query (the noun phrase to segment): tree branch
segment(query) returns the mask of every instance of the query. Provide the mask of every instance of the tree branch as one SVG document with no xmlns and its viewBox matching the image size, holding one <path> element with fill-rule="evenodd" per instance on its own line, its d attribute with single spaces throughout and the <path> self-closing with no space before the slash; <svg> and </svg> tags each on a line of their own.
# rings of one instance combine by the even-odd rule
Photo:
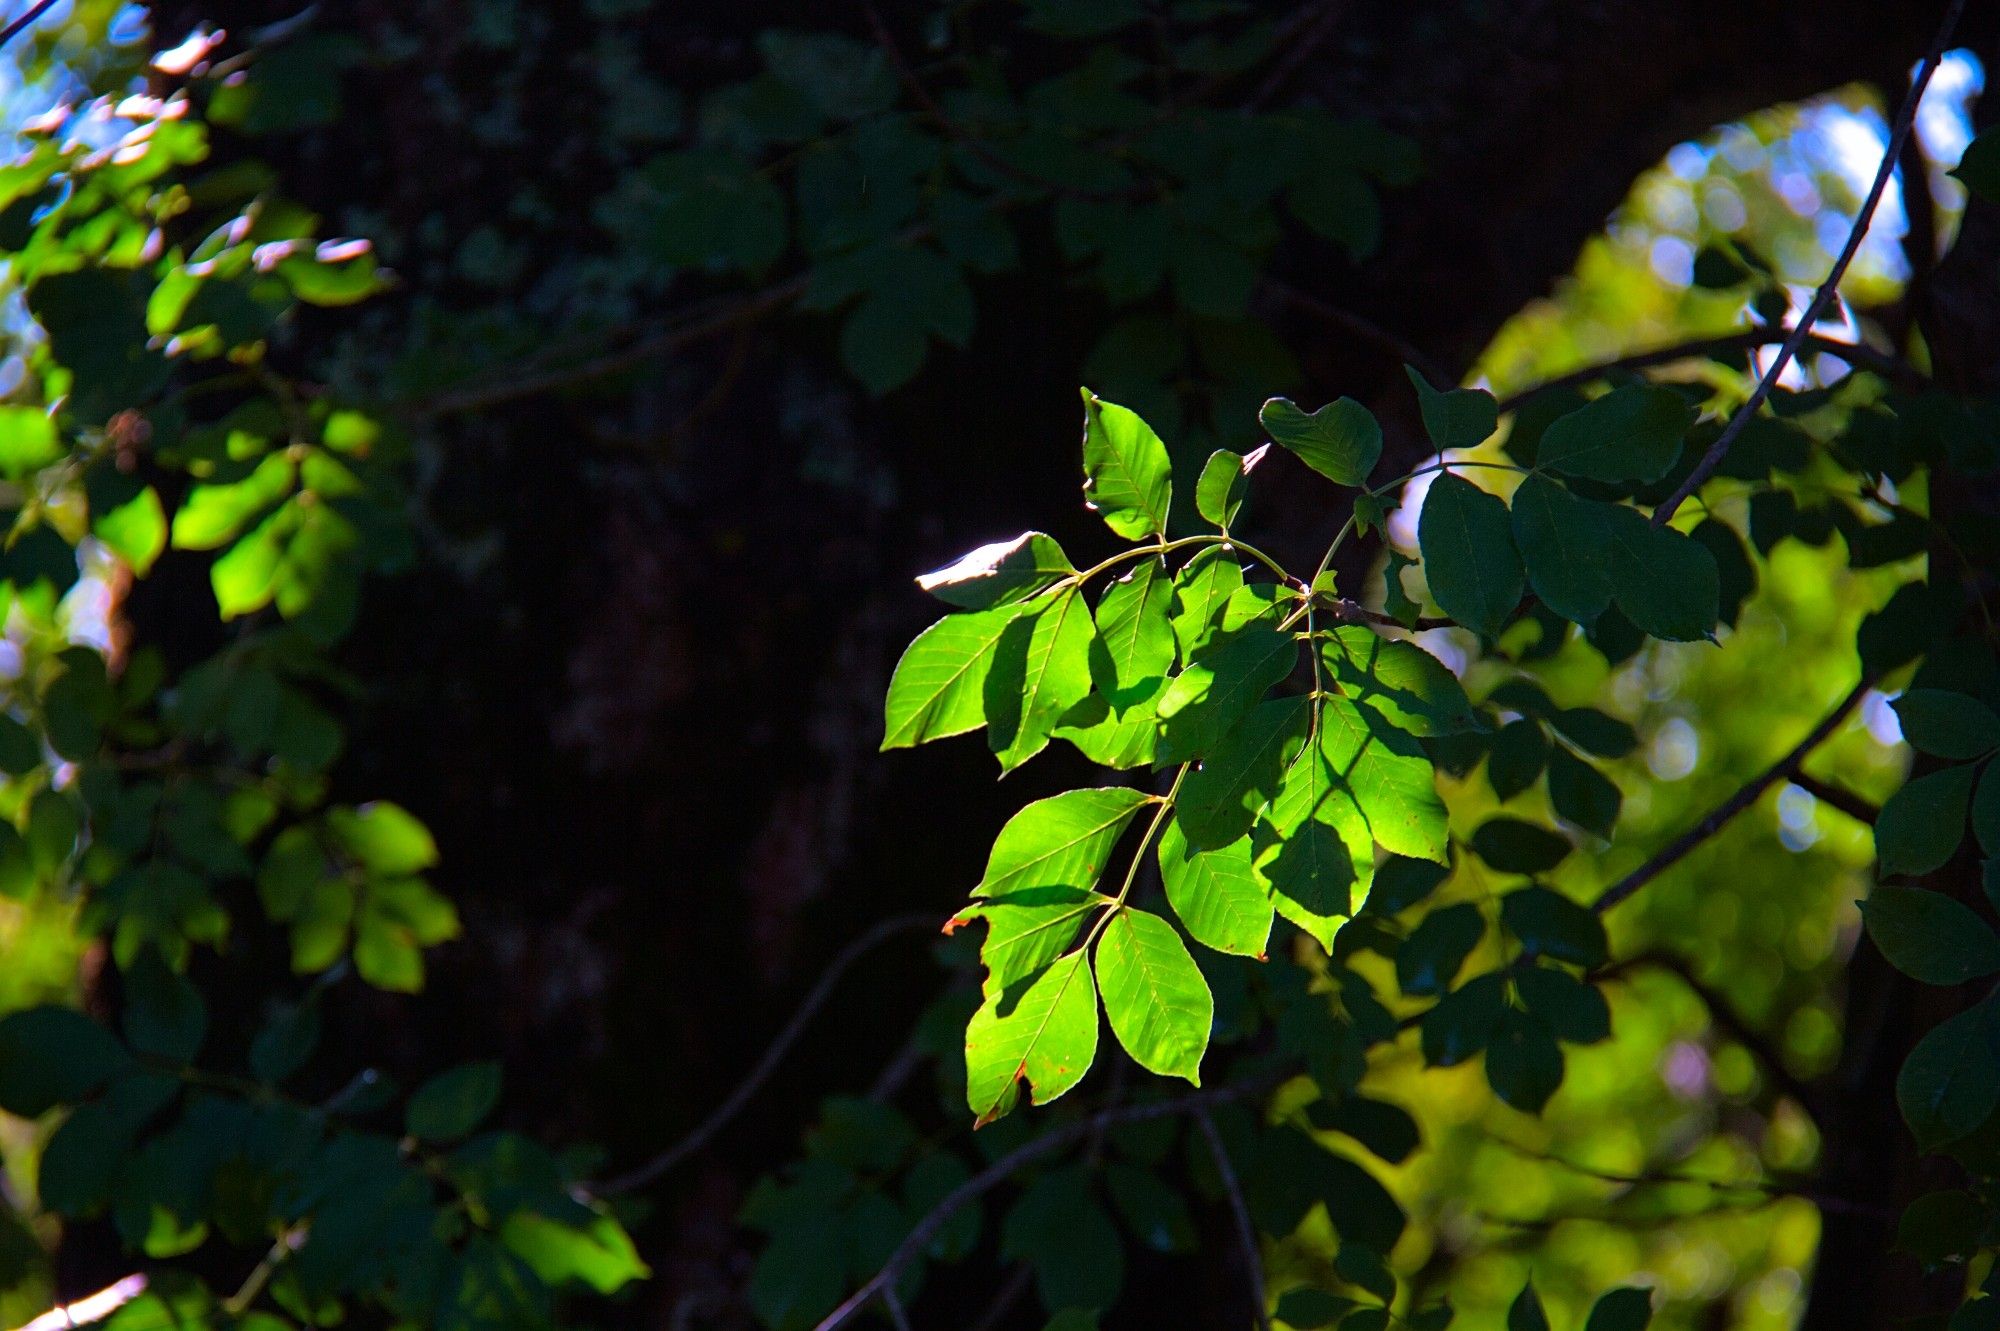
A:
<svg viewBox="0 0 2000 1331">
<path fill-rule="evenodd" d="M 1791 783 L 1805 790 L 1817 800 L 1830 806 L 1871 827 L 1879 815 L 1879 809 L 1868 801 L 1844 788 L 1798 770 L 1790 776 Z"/>
<path fill-rule="evenodd" d="M 5 45 L 36 22 L 45 13 L 54 6 L 56 0 L 38 0 L 23 13 L 0 31 L 0 47 Z"/>
<path fill-rule="evenodd" d="M 1259 1331 L 1272 1331 L 1267 1310 L 1267 1295 L 1261 1255 L 1240 1182 L 1220 1136 L 1207 1109 L 1194 1110 L 1194 1117 L 1208 1145 L 1232 1212 L 1251 1290 L 1254 1315 Z"/>
<path fill-rule="evenodd" d="M 1868 232 L 1873 215 L 1912 128 L 1921 96 L 1938 66 L 1966 1 L 1951 0 L 1937 33 L 1916 74 L 1898 112 L 1874 178 L 1841 250 L 1831 269 L 1749 396 L 1736 412 L 1681 486 L 1652 513 L 1653 526 L 1664 526 L 1682 503 L 1712 475 L 1811 333 L 1812 327 L 1834 300 L 1840 282 Z"/>
<path fill-rule="evenodd" d="M 1703 819 L 1636 870 L 1605 891 L 1591 907 L 1601 914 L 1626 900 L 1713 835 L 1781 779 L 1792 777 L 1809 752 L 1829 737 L 1872 686 L 1872 679 L 1865 675 L 1793 749 L 1707 814 Z"/>
<path fill-rule="evenodd" d="M 1588 384 L 1620 371 L 1651 368 L 1693 358 L 1780 344 L 1791 335 L 1787 330 L 1765 327 L 1689 341 L 1631 354 L 1572 370 L 1500 399 L 1497 409 L 1503 415 L 1518 409 L 1528 401 L 1548 391 Z M 1862 344 L 1851 344 L 1817 334 L 1807 334 L 1803 345 L 1905 384 L 1923 381 L 1924 375 L 1901 358 Z"/>
<path fill-rule="evenodd" d="M 841 977 L 865 954 L 892 937 L 922 927 L 936 927 L 934 915 L 910 914 L 886 918 L 848 944 L 827 967 L 799 1007 L 743 1081 L 689 1134 L 639 1167 L 600 1183 L 584 1185 L 587 1192 L 600 1197 L 628 1191 L 652 1182 L 707 1144 L 750 1100 L 772 1074 L 815 1014 L 825 1005 Z"/>
<path fill-rule="evenodd" d="M 1267 1089 L 1271 1079 L 1261 1078 L 1245 1084 L 1192 1093 L 1169 1099 L 1115 1107 L 1054 1129 L 1015 1149 L 948 1193 L 913 1228 L 879 1271 L 817 1325 L 814 1331 L 836 1331 L 895 1284 L 905 1266 L 924 1250 L 940 1228 L 959 1210 L 1036 1161 L 1109 1126 L 1202 1111 L 1213 1106 L 1231 1103 Z"/>
<path fill-rule="evenodd" d="M 1265 281 L 1265 289 L 1289 304 L 1335 325 L 1376 346 L 1421 371 L 1434 383 L 1455 385 L 1458 378 L 1404 337 L 1358 314 L 1335 305 L 1279 279 L 1272 278 Z"/>
</svg>

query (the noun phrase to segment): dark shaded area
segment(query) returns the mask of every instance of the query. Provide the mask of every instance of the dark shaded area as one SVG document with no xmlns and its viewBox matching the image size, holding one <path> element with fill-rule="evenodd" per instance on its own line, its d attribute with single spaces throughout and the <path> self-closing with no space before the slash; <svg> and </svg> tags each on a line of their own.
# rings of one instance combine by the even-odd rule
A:
<svg viewBox="0 0 2000 1331">
<path fill-rule="evenodd" d="M 1088 776 L 1072 753 L 996 783 L 976 740 L 879 760 L 879 700 L 897 650 L 935 612 L 908 579 L 973 544 L 1046 521 L 1074 491 L 1077 368 L 1106 318 L 1063 286 L 1052 254 L 1029 251 L 1024 271 L 983 285 L 977 338 L 885 401 L 870 401 L 834 368 L 826 322 L 788 319 L 702 342 L 611 377 L 428 423 L 419 430 L 423 549 L 411 575 L 373 587 L 344 663 L 369 684 L 340 780 L 418 811 L 444 848 L 439 882 L 464 907 L 468 938 L 439 956 L 428 1002 L 348 1004 L 352 1055 L 417 1069 L 488 1054 L 506 1060 L 515 1126 L 604 1143 L 615 1168 L 641 1160 L 694 1125 L 748 1067 L 827 957 L 876 918 L 913 909 L 946 916 L 976 877 L 991 830 L 1021 801 Z M 1560 276 L 1639 173 L 1671 145 L 1730 117 L 1865 78 L 1897 88 L 1936 21 L 1931 6 L 1756 1 L 1724 7 L 1506 0 L 1446 6 L 1331 3 L 1308 30 L 1323 35 L 1269 97 L 1309 99 L 1398 128 L 1422 145 L 1426 178 L 1387 199 L 1384 255 L 1362 269 L 1305 243 L 1278 258 L 1289 282 L 1461 369 L 1507 317 Z M 325 7 L 320 23 L 390 57 L 345 72 L 346 113 L 332 126 L 258 144 L 292 190 L 342 228 L 382 236 L 407 286 L 366 316 L 359 339 L 313 324 L 284 355 L 308 374 L 392 366 L 420 310 L 474 308 L 494 298 L 439 260 L 531 190 L 548 209 L 527 273 L 593 245 L 589 206 L 621 169 L 592 148 L 603 97 L 587 76 L 592 28 L 569 5 L 541 3 L 531 78 L 503 83 L 468 36 L 468 4 L 367 2 Z M 715 1149 L 665 1182 L 640 1239 L 659 1274 L 630 1321 L 661 1326 L 683 1296 L 738 1284 L 748 1256 L 728 1220 L 750 1179 L 791 1155 L 818 1093 L 866 1088 L 895 1056 L 937 981 L 905 938 L 856 973 L 792 1062 Z M 808 5 L 657 6 L 634 58 L 667 83 L 695 89 L 741 73 L 756 29 L 863 20 Z M 1413 452 L 1413 411 L 1396 360 L 1369 338 L 1273 297 L 1262 308 L 1307 372 L 1306 397 L 1357 396 L 1385 417 L 1394 452 Z M 1242 1299 L 1235 1273 L 1222 1264 L 1134 1269 L 1116 1326 L 1221 1324 Z M 1314 545 L 1345 515 L 1312 507 L 1321 491 L 1273 483 L 1254 538 L 1290 555 Z M 169 41 L 198 18 L 244 33 L 293 7 L 202 0 L 152 6 Z M 132 608 L 152 639 L 204 585 L 169 561 Z M 482 110 L 514 98 L 530 141 L 490 143 L 475 131 Z M 1055 534 L 1082 557 L 1109 546 L 1089 515 L 1071 506 Z M 1960 41 L 1988 52 L 1996 12 L 1976 5 Z M 1872 1072 L 1854 1098 L 1894 1114 Z M 1867 1153 L 1896 1135 L 1856 1119 Z M 1217 1252 L 1229 1233 L 1220 1210 L 1202 1220 Z M 1861 1284 L 1878 1266 L 1844 1259 L 1842 1280 Z M 1842 1288 L 1842 1307 L 1873 1306 L 1870 1290 Z M 1908 1192 L 1871 1153 L 1886 1196 Z M 396 241 L 429 232 L 449 238 L 422 251 Z M 1860 974 L 1867 1003 L 1901 1003 Z"/>
</svg>

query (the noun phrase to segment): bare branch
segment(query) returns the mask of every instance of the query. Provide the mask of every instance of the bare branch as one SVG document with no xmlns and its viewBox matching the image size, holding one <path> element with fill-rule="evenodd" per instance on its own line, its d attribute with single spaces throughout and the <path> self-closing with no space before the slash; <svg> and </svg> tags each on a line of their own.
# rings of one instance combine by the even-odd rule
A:
<svg viewBox="0 0 2000 1331">
<path fill-rule="evenodd" d="M 1790 775 L 1791 783 L 1800 787 L 1820 801 L 1862 823 L 1872 826 L 1881 811 L 1868 801 L 1841 786 L 1800 771 Z"/>
<path fill-rule="evenodd" d="M 765 1083 L 812 1019 L 828 1000 L 840 979 L 861 957 L 886 940 L 919 928 L 934 928 L 937 922 L 933 915 L 911 914 L 886 918 L 848 944 L 827 966 L 800 1006 L 743 1081 L 706 1119 L 685 1137 L 635 1169 L 600 1183 L 585 1185 L 585 1190 L 594 1196 L 607 1196 L 645 1186 L 706 1145 L 750 1100 Z"/>
<path fill-rule="evenodd" d="M 3 46 L 31 26 L 45 13 L 54 6 L 56 0 L 36 0 L 26 11 L 0 30 L 0 46 Z"/>
<path fill-rule="evenodd" d="M 1374 345 L 1424 373 L 1434 383 L 1455 385 L 1458 378 L 1404 337 L 1358 314 L 1342 308 L 1278 279 L 1266 279 L 1265 288 L 1280 299 L 1337 326 Z"/>
<path fill-rule="evenodd" d="M 148 1277 L 142 1273 L 133 1273 L 96 1292 L 38 1315 L 20 1327 L 17 1331 L 68 1331 L 72 1328 L 102 1320 L 143 1293 L 148 1285 Z"/>
<path fill-rule="evenodd" d="M 1916 74 L 1891 129 L 1880 164 L 1843 247 L 1828 274 L 1754 388 L 1680 487 L 1652 513 L 1655 527 L 1666 525 L 1680 505 L 1712 475 L 1811 333 L 1812 327 L 1833 302 L 1840 282 L 1869 230 L 1871 219 L 1910 134 L 1922 94 L 1936 70 L 1966 1 L 1951 0 L 1937 33 Z"/>
<path fill-rule="evenodd" d="M 1210 1115 L 1205 1108 L 1194 1111 L 1194 1117 L 1207 1143 L 1232 1211 L 1251 1289 L 1251 1296 L 1256 1323 L 1261 1331 L 1271 1331 L 1267 1309 L 1267 1293 L 1260 1250 L 1240 1182 Z"/>
<path fill-rule="evenodd" d="M 1792 750 L 1725 800 L 1679 838 L 1607 890 L 1595 901 L 1593 909 L 1601 914 L 1624 901 L 1717 832 L 1734 817 L 1752 804 L 1772 785 L 1795 774 L 1808 753 L 1829 737 L 1872 686 L 1872 680 L 1865 675 Z"/>
<path fill-rule="evenodd" d="M 879 1271 L 817 1325 L 814 1331 L 831 1331 L 845 1325 L 893 1285 L 905 1267 L 926 1248 L 938 1231 L 959 1210 L 1036 1161 L 1085 1138 L 1102 1127 L 1198 1112 L 1220 1104 L 1232 1103 L 1267 1089 L 1271 1079 L 1263 1078 L 1243 1084 L 1187 1094 L 1175 1098 L 1115 1107 L 1055 1128 L 1015 1149 L 948 1193 L 913 1228 Z"/>
<path fill-rule="evenodd" d="M 1511 412 L 1545 392 L 1592 383 L 1613 373 L 1657 367 L 1691 359 L 1783 343 L 1791 333 L 1779 328 L 1755 328 L 1724 335 L 1696 339 L 1635 353 L 1569 371 L 1500 399 L 1497 410 L 1501 415 Z M 1861 344 L 1851 344 L 1817 334 L 1807 334 L 1802 345 L 1902 383 L 1922 382 L 1924 376 L 1913 366 L 1892 354 Z"/>
<path fill-rule="evenodd" d="M 1305 16 L 1279 44 L 1283 54 L 1243 107 L 1245 114 L 1255 114 L 1273 101 L 1291 77 L 1337 29 L 1346 9 L 1346 0 L 1323 0 L 1316 15 Z"/>
</svg>

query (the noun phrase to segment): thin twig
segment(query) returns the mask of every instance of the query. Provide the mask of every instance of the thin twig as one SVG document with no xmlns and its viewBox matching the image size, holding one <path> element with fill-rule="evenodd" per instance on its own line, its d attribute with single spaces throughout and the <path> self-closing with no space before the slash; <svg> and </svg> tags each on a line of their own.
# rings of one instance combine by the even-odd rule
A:
<svg viewBox="0 0 2000 1331">
<path fill-rule="evenodd" d="M 56 0 L 37 0 L 29 9 L 7 25 L 4 29 L 0 29 L 0 46 L 4 46 L 14 38 L 33 24 L 55 4 Z"/>
<path fill-rule="evenodd" d="M 1592 906 L 1600 915 L 1626 900 L 1713 835 L 1738 814 L 1750 806 L 1773 784 L 1792 775 L 1810 752 L 1829 737 L 1872 686 L 1872 679 L 1865 675 L 1792 750 L 1721 803 L 1693 827 L 1637 869 L 1604 892 Z"/>
<path fill-rule="evenodd" d="M 1922 94 L 1938 66 L 1966 1 L 1951 0 L 1941 25 L 1914 78 L 1893 125 L 1873 182 L 1854 220 L 1845 243 L 1829 273 L 1749 395 L 1680 487 L 1653 512 L 1652 522 L 1657 528 L 1668 522 L 1680 505 L 1715 472 L 1738 436 L 1752 419 L 1809 335 L 1814 324 L 1834 301 L 1840 282 L 1868 232 L 1873 215 L 1912 128 Z"/>
<path fill-rule="evenodd" d="M 1017 1264 L 980 1317 L 967 1331 L 997 1331 L 1014 1305 L 1026 1292 L 1034 1277 L 1034 1269 L 1030 1263 L 1024 1261 Z"/>
<path fill-rule="evenodd" d="M 1790 334 L 1785 329 L 1764 327 L 1748 329 L 1724 335 L 1694 339 L 1576 368 L 1500 399 L 1497 409 L 1500 414 L 1512 412 L 1534 397 L 1553 390 L 1589 384 L 1616 372 L 1644 369 L 1732 351 L 1743 351 L 1782 343 Z M 1924 378 L 1916 368 L 1896 356 L 1862 344 L 1848 343 L 1818 334 L 1808 334 L 1803 344 L 1817 351 L 1839 357 L 1849 363 L 1903 383 L 1915 383 Z"/>
<path fill-rule="evenodd" d="M 1835 784 L 1800 771 L 1791 774 L 1790 781 L 1812 795 L 1816 800 L 1840 811 L 1862 823 L 1872 826 L 1879 815 L 1880 809 L 1860 796 Z"/>
<path fill-rule="evenodd" d="M 1100 201 L 1130 200 L 1151 197 L 1153 191 L 1143 188 L 1106 190 L 1075 186 L 1044 177 L 1005 158 L 978 136 L 959 125 L 931 93 L 914 67 L 907 62 L 888 27 L 873 4 L 864 2 L 862 6 L 878 45 L 882 49 L 909 94 L 944 136 L 962 145 L 987 166 L 1019 182 L 1062 195 Z"/>
<path fill-rule="evenodd" d="M 596 1196 L 607 1196 L 645 1186 L 706 1145 L 755 1095 L 830 996 L 839 980 L 861 957 L 883 942 L 904 932 L 936 926 L 935 916 L 913 914 L 886 918 L 847 945 L 827 967 L 800 1006 L 743 1081 L 704 1121 L 686 1136 L 639 1167 L 600 1183 L 586 1185 L 586 1191 Z"/>
<path fill-rule="evenodd" d="M 1100 1124 L 1108 1126 L 1196 1112 L 1219 1104 L 1232 1103 L 1267 1089 L 1271 1079 L 1265 1078 L 1237 1085 L 1187 1094 L 1170 1099 L 1119 1106 L 1055 1128 L 1007 1154 L 944 1196 L 913 1228 L 876 1274 L 818 1324 L 814 1331 L 831 1331 L 846 1324 L 896 1282 L 904 1268 L 927 1247 L 938 1231 L 959 1210 L 1036 1161 L 1089 1136 Z"/>
<path fill-rule="evenodd" d="M 726 306 L 705 317 L 643 337 L 628 346 L 592 360 L 451 391 L 410 405 L 405 413 L 422 420 L 476 411 L 528 398 L 618 373 L 731 329 L 752 324 L 798 299 L 806 291 L 807 279 L 802 276 Z"/>
<path fill-rule="evenodd" d="M 1769 1074 L 1772 1080 L 1810 1114 L 1817 1116 L 1817 1097 L 1810 1086 L 1790 1071 L 1777 1047 L 1760 1031 L 1738 1012 L 1726 998 L 1698 977 L 1685 959 L 1670 952 L 1656 950 L 1638 954 L 1599 973 L 1604 978 L 1638 969 L 1654 969 L 1673 976 L 1704 1004 L 1713 1025 L 1722 1029 L 1730 1039 L 1744 1047 Z"/>
<path fill-rule="evenodd" d="M 1358 314 L 1340 307 L 1278 279 L 1266 279 L 1265 289 L 1288 303 L 1344 329 L 1386 351 L 1423 372 L 1433 383 L 1455 385 L 1458 378 L 1405 338 Z"/>
<path fill-rule="evenodd" d="M 1346 0 L 1325 0 L 1317 17 L 1306 19 L 1307 26 L 1295 39 L 1282 42 L 1283 54 L 1243 107 L 1245 115 L 1256 114 L 1271 102 L 1289 79 L 1337 29 L 1346 7 Z"/>
<path fill-rule="evenodd" d="M 1193 1116 L 1208 1145 L 1232 1212 L 1251 1290 L 1251 1296 L 1256 1323 L 1261 1331 L 1270 1331 L 1266 1287 L 1260 1250 L 1240 1182 L 1219 1133 L 1206 1109 L 1197 1109 Z"/>
<path fill-rule="evenodd" d="M 148 1277 L 142 1273 L 133 1273 L 96 1292 L 42 1313 L 21 1326 L 17 1331 L 67 1331 L 71 1328 L 102 1320 L 143 1293 L 148 1286 Z"/>
</svg>

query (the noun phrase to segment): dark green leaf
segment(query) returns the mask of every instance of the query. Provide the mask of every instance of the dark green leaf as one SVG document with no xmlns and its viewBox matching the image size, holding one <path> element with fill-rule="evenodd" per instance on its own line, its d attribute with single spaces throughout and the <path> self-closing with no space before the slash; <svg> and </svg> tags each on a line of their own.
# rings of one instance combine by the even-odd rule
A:
<svg viewBox="0 0 2000 1331">
<path fill-rule="evenodd" d="M 1406 995 L 1438 995 L 1448 990 L 1465 960 L 1484 935 L 1485 921 L 1476 905 L 1462 903 L 1430 911 L 1402 944 L 1396 953 L 1396 967 L 1399 986 Z"/>
<path fill-rule="evenodd" d="M 1536 464 L 1568 474 L 1605 482 L 1657 481 L 1672 468 L 1694 414 L 1679 393 L 1667 387 L 1643 384 L 1620 387 L 1551 423 L 1539 439 Z"/>
<path fill-rule="evenodd" d="M 75 1101 L 97 1089 L 129 1065 L 129 1054 L 106 1029 L 74 1009 L 43 1005 L 12 1013 L 0 1019 L 0 1109 L 23 1118 L 35 1118 L 56 1105 Z"/>
<path fill-rule="evenodd" d="M 1984 703 L 1964 694 L 1933 688 L 1912 688 L 1891 703 L 1900 720 L 1903 736 L 1917 751 L 1948 759 L 1973 759 L 2000 747 L 2000 716 Z"/>
<path fill-rule="evenodd" d="M 1737 624 L 1743 603 L 1754 593 L 1757 585 L 1756 569 L 1735 529 L 1721 520 L 1711 517 L 1698 524 L 1689 535 L 1706 548 L 1714 559 L 1718 570 L 1719 614 L 1720 621 L 1733 627 Z"/>
<path fill-rule="evenodd" d="M 1377 868 L 1365 909 L 1369 915 L 1392 916 L 1428 897 L 1450 874 L 1449 866 L 1428 860 L 1390 854 Z"/>
<path fill-rule="evenodd" d="M 1454 1066 L 1482 1052 L 1492 1038 L 1506 1010 L 1504 977 L 1497 973 L 1479 974 L 1441 1000 L 1420 1019 L 1421 1045 L 1426 1062 L 1433 1066 Z"/>
<path fill-rule="evenodd" d="M 1382 453 L 1382 433 L 1379 423 L 1367 408 L 1350 398 L 1341 398 L 1309 414 L 1287 399 L 1274 397 L 1263 404 L 1259 417 L 1271 439 L 1290 451 L 1317 472 L 1340 485 L 1362 487 Z"/>
<path fill-rule="evenodd" d="M 1555 746 L 1550 753 L 1548 765 L 1548 784 L 1550 799 L 1558 816 L 1568 822 L 1603 837 L 1610 838 L 1622 803 L 1622 796 L 1617 786 L 1594 767 L 1562 746 Z"/>
<path fill-rule="evenodd" d="M 1911 779 L 1885 802 L 1876 822 L 1875 839 L 1880 872 L 1885 875 L 1901 874 L 1920 875 L 1936 870 L 1951 858 L 1962 841 L 1977 768 L 1961 764 Z"/>
<path fill-rule="evenodd" d="M 1861 905 L 1868 933 L 1890 962 L 1905 973 L 1928 984 L 1949 985 L 2000 972 L 2000 937 L 1969 907 L 1941 893 L 1925 889 L 1879 885 Z"/>
<path fill-rule="evenodd" d="M 1433 388 L 1416 368 L 1406 365 L 1405 371 L 1418 395 L 1421 415 L 1427 432 L 1438 451 L 1472 448 L 1490 437 L 1497 428 L 1497 405 L 1491 393 L 1481 389 L 1451 389 L 1443 392 Z"/>
<path fill-rule="evenodd" d="M 1486 1074 L 1490 1085 L 1501 1100 L 1524 1113 L 1537 1114 L 1560 1086 L 1564 1075 L 1564 1056 L 1554 1037 L 1541 1025 L 1514 1011 L 1505 1012 L 1486 1049 Z"/>
<path fill-rule="evenodd" d="M 1356 1307 L 1354 1299 L 1312 1288 L 1299 1288 L 1287 1292 L 1279 1299 L 1275 1313 L 1277 1319 L 1301 1331 L 1312 1331 L 1332 1325 Z"/>
<path fill-rule="evenodd" d="M 1561 1041 L 1584 1044 L 1600 1042 L 1610 1036 L 1610 1011 L 1602 992 L 1593 985 L 1554 968 L 1535 966 L 1515 971 L 1514 977 L 1522 1002 L 1528 1011 Z"/>
<path fill-rule="evenodd" d="M 1511 532 L 1507 504 L 1454 473 L 1437 475 L 1427 493 L 1419 522 L 1419 541 L 1432 597 L 1449 617 L 1489 638 L 1498 634 L 1521 600 L 1524 574 Z"/>
<path fill-rule="evenodd" d="M 1950 173 L 1964 184 L 1971 193 L 1989 202 L 2000 203 L 2000 131 L 1984 130 L 1967 145 L 1959 162 Z"/>
<path fill-rule="evenodd" d="M 1613 505 L 1606 512 L 1613 591 L 1616 605 L 1633 624 L 1651 636 L 1670 641 L 1694 641 L 1709 638 L 1719 616 L 1720 594 L 1718 571 L 1714 557 L 1705 546 L 1669 527 L 1655 527 L 1634 509 Z"/>
<path fill-rule="evenodd" d="M 1970 809 L 1971 825 L 1981 848 L 1989 857 L 2000 856 L 2000 763 L 1988 763 L 1981 773 Z"/>
<path fill-rule="evenodd" d="M 1532 874 L 1553 868 L 1573 849 L 1567 838 L 1552 830 L 1515 818 L 1501 816 L 1490 819 L 1475 831 L 1471 843 L 1475 852 L 1491 866 L 1504 871 Z"/>
<path fill-rule="evenodd" d="M 1561 709 L 1547 717 L 1555 729 L 1579 748 L 1594 755 L 1607 758 L 1621 758 L 1632 752 L 1637 744 L 1637 736 L 1630 725 L 1593 708 L 1582 707 Z"/>
<path fill-rule="evenodd" d="M 1650 1321 L 1652 1313 L 1652 1297 L 1650 1289 L 1636 1287 L 1622 1287 L 1607 1292 L 1596 1301 L 1586 1321 L 1584 1331 L 1643 1331 Z"/>
<path fill-rule="evenodd" d="M 186 978 L 169 970 L 156 954 L 148 950 L 125 973 L 127 1003 L 123 1019 L 124 1032 L 133 1050 L 179 1064 L 191 1063 L 201 1047 L 207 1030 L 207 1010 L 201 996 Z"/>
<path fill-rule="evenodd" d="M 1534 594 L 1560 616 L 1585 626 L 1592 625 L 1611 603 L 1613 593 L 1604 504 L 1574 497 L 1558 483 L 1539 475 L 1531 475 L 1517 488 L 1512 500 L 1512 532 Z"/>
<path fill-rule="evenodd" d="M 1950 1190 L 1927 1193 L 1915 1199 L 1905 1208 L 1897 1227 L 1896 1247 L 1930 1264 L 1939 1264 L 1956 1257 L 1968 1255 L 1979 1246 L 1981 1236 L 1988 1223 L 1988 1210 L 1978 1197 L 1966 1191 Z"/>
<path fill-rule="evenodd" d="M 1501 902 L 1501 921 L 1529 952 L 1586 967 L 1598 966 L 1607 958 L 1608 946 L 1602 923 L 1594 911 L 1548 888 L 1530 886 L 1506 895 Z M 1533 831 L 1542 830 L 1522 823 Z"/>
<path fill-rule="evenodd" d="M 1990 999 L 1944 1020 L 1921 1038 L 1906 1059 L 1897 1079 L 1896 1092 L 1902 1115 L 1925 1150 L 1934 1149 L 1969 1134 L 2000 1106 L 2000 1045 L 1993 1029 Z"/>
<path fill-rule="evenodd" d="M 1552 747 L 1540 721 L 1524 716 L 1502 726 L 1490 739 L 1487 772 L 1489 782 L 1497 798 L 1504 802 L 1532 786 L 1542 775 Z"/>
<path fill-rule="evenodd" d="M 1526 1284 L 1521 1290 L 1510 1306 L 1507 1318 L 1507 1331 L 1549 1331 L 1549 1324 L 1540 1300 L 1531 1284 Z"/>
<path fill-rule="evenodd" d="M 1345 626 L 1334 629 L 1319 650 L 1329 677 L 1348 697 L 1365 704 L 1398 728 L 1420 736 L 1449 734 L 1476 726 L 1464 687 L 1443 663 L 1415 643 L 1386 638 L 1365 626 Z"/>
<path fill-rule="evenodd" d="M 432 1077 L 413 1094 L 406 1109 L 405 1130 L 411 1137 L 434 1142 L 457 1140 L 471 1133 L 493 1110 L 501 1091 L 502 1075 L 499 1063 L 474 1061 Z"/>
<path fill-rule="evenodd" d="M 1387 1163 L 1398 1164 L 1408 1158 L 1418 1145 L 1419 1131 L 1415 1121 L 1404 1109 L 1386 1102 L 1349 1095 L 1336 1101 L 1319 1101 L 1309 1108 L 1308 1115 L 1314 1127 L 1321 1131 L 1337 1131 L 1351 1137 Z"/>
</svg>

